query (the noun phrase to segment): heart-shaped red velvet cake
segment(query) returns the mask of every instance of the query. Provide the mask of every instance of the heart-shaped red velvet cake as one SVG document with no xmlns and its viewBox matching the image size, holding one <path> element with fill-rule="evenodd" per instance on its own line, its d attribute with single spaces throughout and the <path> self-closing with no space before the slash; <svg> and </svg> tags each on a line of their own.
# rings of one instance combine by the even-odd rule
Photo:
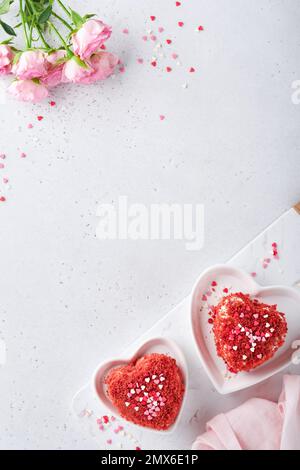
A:
<svg viewBox="0 0 300 470">
<path fill-rule="evenodd" d="M 144 356 L 126 365 L 117 367 L 111 370 L 106 377 L 105 381 L 107 388 L 107 395 L 122 417 L 138 425 L 151 428 L 158 430 L 166 430 L 172 426 L 176 420 L 181 407 L 185 389 L 184 385 L 183 376 L 175 360 L 169 356 L 162 354 L 153 353 Z"/>
<path fill-rule="evenodd" d="M 230 372 L 235 373 L 242 371 L 249 371 L 261 365 L 274 356 L 277 350 L 284 344 L 288 328 L 285 315 L 277 310 L 277 305 L 270 305 L 262 303 L 255 299 L 253 301 L 249 296 L 242 293 L 236 293 L 222 298 L 218 305 L 212 308 L 211 317 L 211 321 L 213 324 L 213 331 L 218 355 L 224 360 Z"/>
</svg>

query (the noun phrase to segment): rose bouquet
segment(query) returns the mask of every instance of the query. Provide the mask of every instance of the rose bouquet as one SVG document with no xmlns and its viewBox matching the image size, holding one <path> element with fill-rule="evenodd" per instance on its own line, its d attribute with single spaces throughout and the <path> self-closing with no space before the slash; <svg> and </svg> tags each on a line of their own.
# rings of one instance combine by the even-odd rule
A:
<svg viewBox="0 0 300 470">
<path fill-rule="evenodd" d="M 112 28 L 91 14 L 86 14 L 82 16 L 59 0 L 0 0 L 0 27 L 9 37 L 0 43 L 0 75 L 13 75 L 13 80 L 8 88 L 8 92 L 15 97 L 23 101 L 36 102 L 41 101 L 49 95 L 49 90 L 62 83 L 75 83 L 90 84 L 100 80 L 104 80 L 112 74 L 118 62 L 118 57 L 106 51 L 105 43 L 111 35 Z M 19 23 L 13 27 L 3 20 L 3 16 L 15 5 L 17 3 Z M 24 46 L 20 49 L 13 43 L 19 29 L 23 31 Z"/>
</svg>

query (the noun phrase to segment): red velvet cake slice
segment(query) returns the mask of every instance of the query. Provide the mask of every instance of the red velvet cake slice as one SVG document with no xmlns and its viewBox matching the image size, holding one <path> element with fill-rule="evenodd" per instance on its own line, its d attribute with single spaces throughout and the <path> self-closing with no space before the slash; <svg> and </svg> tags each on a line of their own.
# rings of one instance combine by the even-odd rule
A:
<svg viewBox="0 0 300 470">
<path fill-rule="evenodd" d="M 250 296 L 242 293 L 235 293 L 223 298 L 216 307 L 212 309 L 213 330 L 217 352 L 220 357 L 224 360 L 230 372 L 237 373 L 241 371 L 249 371 L 261 365 L 274 356 L 277 350 L 284 344 L 286 336 L 288 330 L 285 315 L 277 310 L 277 305 L 270 305 L 261 303 L 257 300 L 251 300 Z"/>
<path fill-rule="evenodd" d="M 163 354 L 153 353 L 142 357 L 136 361 L 113 369 L 108 374 L 105 381 L 107 388 L 107 395 L 122 417 L 138 425 L 151 428 L 158 430 L 166 430 L 174 424 L 181 407 L 185 388 L 181 371 L 177 365 L 175 359 Z"/>
</svg>

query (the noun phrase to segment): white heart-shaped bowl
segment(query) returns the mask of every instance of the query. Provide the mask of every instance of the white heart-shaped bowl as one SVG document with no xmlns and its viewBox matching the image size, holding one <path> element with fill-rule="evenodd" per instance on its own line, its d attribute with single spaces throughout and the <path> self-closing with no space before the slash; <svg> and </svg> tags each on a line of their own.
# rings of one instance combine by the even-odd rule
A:
<svg viewBox="0 0 300 470">
<path fill-rule="evenodd" d="M 218 265 L 208 269 L 200 276 L 193 290 L 191 302 L 191 317 L 194 336 L 203 366 L 218 392 L 222 394 L 228 394 L 254 385 L 268 378 L 282 370 L 291 363 L 293 353 L 292 346 L 293 342 L 300 339 L 300 293 L 292 288 L 281 286 L 260 287 L 250 275 L 243 271 L 226 265 Z M 269 305 L 277 304 L 279 311 L 285 313 L 288 326 L 288 332 L 285 343 L 270 360 L 249 372 L 243 372 L 235 375 L 227 372 L 225 363 L 217 354 L 212 329 L 212 325 L 208 323 L 210 306 L 217 305 L 223 296 L 237 292 L 241 292 Z M 228 294 L 223 293 L 224 288 L 230 289 Z M 218 284 L 212 290 L 212 283 Z"/>
<path fill-rule="evenodd" d="M 170 356 L 175 359 L 182 373 L 185 389 L 183 398 L 181 408 L 173 425 L 168 430 L 160 431 L 150 428 L 143 427 L 145 429 L 157 433 L 167 434 L 174 431 L 180 419 L 186 397 L 186 393 L 188 384 L 188 371 L 186 362 L 183 354 L 181 350 L 175 342 L 167 338 L 154 338 L 141 345 L 131 358 L 125 358 L 110 360 L 100 365 L 97 369 L 94 376 L 94 388 L 97 396 L 102 404 L 114 415 L 118 417 L 128 424 L 129 423 L 133 426 L 141 428 L 142 427 L 133 423 L 122 418 L 117 409 L 110 400 L 107 395 L 107 388 L 105 383 L 105 379 L 110 370 L 121 365 L 126 365 L 131 362 L 135 361 L 139 358 L 147 354 L 156 353 L 165 354 Z"/>
</svg>

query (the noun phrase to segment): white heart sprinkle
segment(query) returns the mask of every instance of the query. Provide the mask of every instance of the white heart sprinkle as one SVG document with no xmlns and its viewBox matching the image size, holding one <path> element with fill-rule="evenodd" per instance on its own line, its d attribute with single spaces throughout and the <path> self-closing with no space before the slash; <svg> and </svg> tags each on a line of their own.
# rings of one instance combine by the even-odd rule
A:
<svg viewBox="0 0 300 470">
<path fill-rule="evenodd" d="M 141 387 L 141 390 L 144 390 L 145 388 L 145 386 L 143 384 Z"/>
<path fill-rule="evenodd" d="M 271 336 L 269 335 L 271 334 L 267 333 L 266 332 L 265 337 L 269 338 Z"/>
<path fill-rule="evenodd" d="M 150 382 L 150 378 L 146 377 L 148 378 L 145 378 L 145 382 L 148 383 Z"/>
<path fill-rule="evenodd" d="M 161 384 L 157 387 L 161 390 L 163 389 L 163 385 Z"/>
<path fill-rule="evenodd" d="M 238 347 L 237 346 L 233 346 L 232 349 L 235 351 L 237 351 Z"/>
<path fill-rule="evenodd" d="M 260 354 L 258 355 L 257 356 L 258 359 L 262 359 L 262 354 Z"/>
<path fill-rule="evenodd" d="M 271 328 L 270 331 L 272 333 L 276 330 L 273 328 Z"/>
<path fill-rule="evenodd" d="M 125 402 L 125 406 L 127 407 L 131 404 L 129 402 Z"/>
<path fill-rule="evenodd" d="M 139 407 L 138 406 L 134 408 L 136 410 L 134 411 L 139 411 Z"/>
<path fill-rule="evenodd" d="M 255 348 L 250 348 L 251 353 L 252 352 L 255 352 Z"/>
<path fill-rule="evenodd" d="M 264 315 L 263 318 L 268 318 L 269 316 L 268 315 Z"/>
<path fill-rule="evenodd" d="M 254 314 L 253 316 L 256 320 L 257 318 L 258 320 L 259 316 L 258 314 Z"/>
<path fill-rule="evenodd" d="M 268 323 L 267 322 L 265 326 L 267 327 L 265 328 L 270 328 L 271 325 Z"/>
<path fill-rule="evenodd" d="M 152 375 L 152 379 L 155 380 L 157 377 L 157 375 Z"/>
<path fill-rule="evenodd" d="M 248 358 L 247 357 L 246 355 L 243 355 L 243 359 L 244 361 Z"/>
</svg>

